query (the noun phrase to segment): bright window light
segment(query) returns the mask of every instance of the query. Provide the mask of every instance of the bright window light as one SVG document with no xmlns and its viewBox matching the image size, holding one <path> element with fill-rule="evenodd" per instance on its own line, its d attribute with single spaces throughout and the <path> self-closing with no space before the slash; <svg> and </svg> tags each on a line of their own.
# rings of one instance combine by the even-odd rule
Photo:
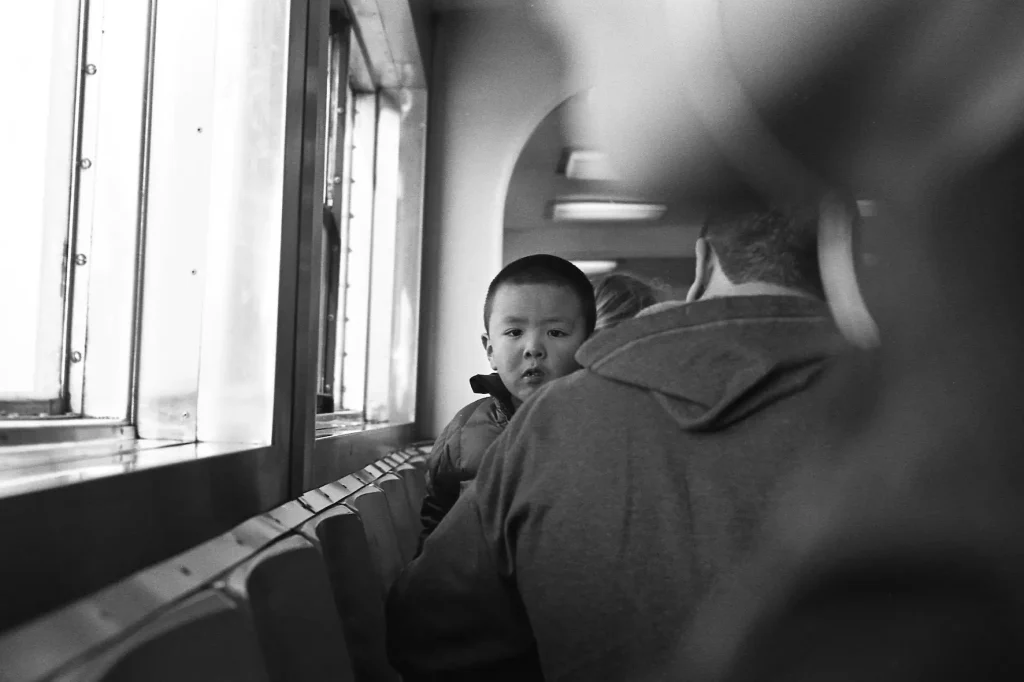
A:
<svg viewBox="0 0 1024 682">
<path fill-rule="evenodd" d="M 41 406 L 28 412 L 49 412 L 45 402 L 59 398 L 62 387 L 63 310 L 65 303 L 65 241 L 68 236 L 68 207 L 74 158 L 73 132 L 75 117 L 79 3 L 39 0 L 28 3 L 5 4 L 0 55 L 6 65 L 4 91 L 17 94 L 18 106 L 4 106 L 0 112 L 0 145 L 6 161 L 0 171 L 0 283 L 5 294 L 0 300 L 0 401 L 39 401 Z M 23 68 L 24 60 L 31 54 L 32 68 Z"/>
</svg>

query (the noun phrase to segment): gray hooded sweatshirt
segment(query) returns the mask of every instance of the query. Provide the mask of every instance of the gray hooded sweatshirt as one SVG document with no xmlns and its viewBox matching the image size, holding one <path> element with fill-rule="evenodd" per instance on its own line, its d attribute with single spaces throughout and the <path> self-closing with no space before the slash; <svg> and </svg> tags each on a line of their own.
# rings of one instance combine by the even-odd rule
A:
<svg viewBox="0 0 1024 682">
<path fill-rule="evenodd" d="M 824 378 L 842 344 L 823 302 L 785 295 L 709 299 L 638 318 L 595 336 L 576 355 L 584 370 L 547 385 L 521 407 L 507 428 L 485 455 L 477 476 L 393 587 L 388 604 L 388 642 L 390 659 L 406 680 L 587 680 L 642 679 L 672 655 L 698 604 L 715 586 L 716 580 L 750 555 L 775 485 L 818 452 L 827 431 L 819 409 Z"/>
</svg>

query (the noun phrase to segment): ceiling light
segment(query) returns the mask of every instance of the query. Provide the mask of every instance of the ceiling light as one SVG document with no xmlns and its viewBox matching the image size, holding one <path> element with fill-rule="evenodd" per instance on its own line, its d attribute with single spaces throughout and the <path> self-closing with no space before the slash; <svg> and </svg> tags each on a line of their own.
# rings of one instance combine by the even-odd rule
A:
<svg viewBox="0 0 1024 682">
<path fill-rule="evenodd" d="M 631 202 L 597 201 L 561 201 L 553 203 L 551 216 L 554 221 L 650 221 L 659 219 L 666 211 L 666 206 L 662 204 Z"/>
<path fill-rule="evenodd" d="M 602 274 L 615 270 L 618 266 L 618 262 L 614 260 L 572 260 L 572 264 L 579 268 L 586 276 Z"/>
<path fill-rule="evenodd" d="M 564 173 L 567 178 L 580 180 L 601 181 L 615 180 L 617 176 L 611 166 L 608 157 L 605 153 L 594 150 L 568 150 L 564 168 Z"/>
</svg>

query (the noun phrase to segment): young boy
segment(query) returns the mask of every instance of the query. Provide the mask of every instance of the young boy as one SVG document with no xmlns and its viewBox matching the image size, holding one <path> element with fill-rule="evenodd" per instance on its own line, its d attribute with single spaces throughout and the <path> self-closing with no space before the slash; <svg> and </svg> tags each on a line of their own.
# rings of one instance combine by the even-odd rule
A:
<svg viewBox="0 0 1024 682">
<path fill-rule="evenodd" d="M 421 511 L 423 526 L 420 545 L 439 523 L 458 498 L 463 486 L 474 478 L 485 450 L 502 432 L 517 408 L 542 385 L 579 369 L 574 354 L 595 328 L 596 312 L 593 288 L 586 276 L 570 262 L 552 255 L 539 254 L 525 257 L 506 266 L 492 281 L 488 289 L 484 309 L 485 332 L 481 338 L 489 363 L 496 373 L 474 376 L 469 380 L 474 392 L 491 396 L 471 403 L 458 412 L 436 441 L 427 464 L 427 492 Z"/>
</svg>

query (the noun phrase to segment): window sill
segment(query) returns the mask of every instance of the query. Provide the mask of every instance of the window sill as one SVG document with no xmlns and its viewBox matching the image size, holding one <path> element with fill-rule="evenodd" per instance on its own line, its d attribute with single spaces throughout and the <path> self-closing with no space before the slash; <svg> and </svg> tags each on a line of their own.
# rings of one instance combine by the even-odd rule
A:
<svg viewBox="0 0 1024 682">
<path fill-rule="evenodd" d="M 350 413 L 340 412 L 336 413 L 317 415 L 315 436 L 316 440 L 349 434 L 371 431 L 396 426 L 390 422 L 367 422 L 361 415 Z"/>
<path fill-rule="evenodd" d="M 409 445 L 415 438 L 415 423 L 363 423 L 357 426 L 339 429 L 323 434 L 318 432 L 311 455 L 306 460 L 303 480 L 305 489 L 311 489 L 337 480 L 379 459 L 389 452 Z"/>
<path fill-rule="evenodd" d="M 88 442 L 135 441 L 135 428 L 123 420 L 80 417 L 54 417 L 35 419 L 7 419 L 0 421 L 0 451 L 8 447 L 25 447 Z"/>
<path fill-rule="evenodd" d="M 259 448 L 264 446 L 240 443 L 183 443 L 172 441 L 139 440 L 133 439 L 101 440 L 0 447 L 0 498 L 30 493 L 88 480 L 96 479 L 188 461 Z"/>
</svg>

